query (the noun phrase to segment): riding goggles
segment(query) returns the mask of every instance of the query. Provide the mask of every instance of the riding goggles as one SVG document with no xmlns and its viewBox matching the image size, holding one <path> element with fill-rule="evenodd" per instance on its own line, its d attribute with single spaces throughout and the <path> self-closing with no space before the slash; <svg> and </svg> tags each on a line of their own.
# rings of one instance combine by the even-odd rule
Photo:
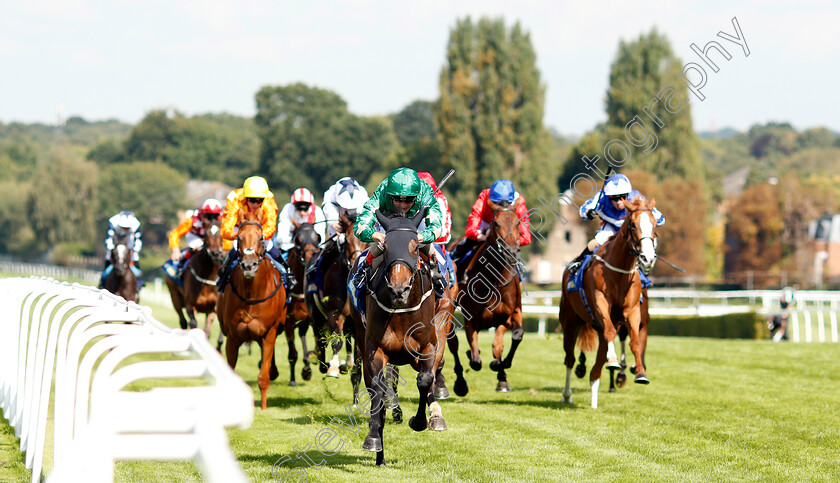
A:
<svg viewBox="0 0 840 483">
<path fill-rule="evenodd" d="M 609 196 L 609 199 L 612 201 L 616 201 L 623 200 L 627 198 L 627 196 L 626 194 L 623 194 L 619 195 L 615 195 Z"/>
<path fill-rule="evenodd" d="M 252 198 L 248 197 L 250 198 L 246 198 L 246 202 L 256 204 L 262 204 L 264 200 L 263 198 Z"/>
<path fill-rule="evenodd" d="M 415 202 L 416 198 L 417 197 L 411 196 L 391 196 L 392 201 L 396 203 L 411 203 Z"/>
</svg>

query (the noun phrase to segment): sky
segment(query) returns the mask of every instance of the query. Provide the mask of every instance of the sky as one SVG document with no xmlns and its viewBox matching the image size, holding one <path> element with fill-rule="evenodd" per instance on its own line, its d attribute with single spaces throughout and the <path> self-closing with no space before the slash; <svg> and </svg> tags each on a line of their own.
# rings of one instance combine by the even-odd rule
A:
<svg viewBox="0 0 840 483">
<path fill-rule="evenodd" d="M 691 99 L 695 130 L 705 131 L 731 127 L 742 131 L 759 122 L 786 121 L 801 129 L 822 125 L 840 132 L 840 119 L 833 111 L 840 103 L 840 1 L 605 1 L 591 2 L 490 0 L 451 2 L 436 0 L 401 2 L 374 0 L 349 1 L 211 0 L 1 0 L 0 11 L 0 122 L 53 123 L 60 117 L 79 116 L 91 121 L 115 119 L 134 124 L 152 109 L 176 109 L 188 115 L 224 112 L 245 116 L 255 115 L 254 94 L 263 86 L 300 82 L 337 92 L 355 115 L 393 114 L 415 100 L 435 100 L 438 96 L 438 83 L 450 31 L 458 18 L 503 17 L 509 27 L 517 21 L 530 33 L 546 92 L 544 124 L 565 135 L 581 136 L 605 119 L 604 102 L 610 68 L 620 41 L 631 41 L 654 28 L 666 35 L 683 64 L 694 62 L 706 69 L 705 100 Z M 714 39 L 732 56 L 728 61 L 712 52 L 720 70 L 715 74 L 690 48 L 692 42 L 701 48 Z M 739 46 L 717 36 L 719 32 L 735 35 L 732 19 L 736 17 L 750 54 Z M 699 75 L 691 72 L 688 79 L 698 83 Z"/>
</svg>

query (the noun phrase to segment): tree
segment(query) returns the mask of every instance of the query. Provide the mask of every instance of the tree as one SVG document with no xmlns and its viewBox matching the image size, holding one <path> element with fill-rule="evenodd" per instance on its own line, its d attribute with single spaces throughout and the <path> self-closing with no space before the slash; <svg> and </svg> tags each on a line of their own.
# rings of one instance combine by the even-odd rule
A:
<svg viewBox="0 0 840 483">
<path fill-rule="evenodd" d="M 284 86 L 265 86 L 256 94 L 257 112 L 255 119 L 261 143 L 259 173 L 267 178 L 272 190 L 290 192 L 302 185 L 317 192 L 323 192 L 340 177 L 350 176 L 364 184 L 370 176 L 395 155 L 397 144 L 391 123 L 385 118 L 356 116 L 348 112 L 345 101 L 334 92 L 299 84 Z"/>
<path fill-rule="evenodd" d="M 536 57 L 529 35 L 517 23 L 508 31 L 502 19 L 492 20 L 483 17 L 476 25 L 468 17 L 457 21 L 450 33 L 445 64 L 440 76 L 440 101 L 436 119 L 442 142 L 442 165 L 446 168 L 455 168 L 457 173 L 445 190 L 450 194 L 454 225 L 462 225 L 479 190 L 488 187 L 495 179 L 506 178 L 513 180 L 517 189 L 533 202 L 541 196 L 549 196 L 555 192 L 553 179 L 560 162 L 553 154 L 554 145 L 543 124 L 545 89 L 536 66 Z"/>
<path fill-rule="evenodd" d="M 177 221 L 177 211 L 185 206 L 186 178 L 173 168 L 159 162 L 135 162 L 108 166 L 101 173 L 99 187 L 100 201 L 97 220 L 101 223 L 122 210 L 132 210 L 143 225 L 153 224 L 171 226 Z M 104 224 L 99 231 L 104 237 Z"/>
<path fill-rule="evenodd" d="M 71 159 L 62 151 L 53 151 L 38 169 L 32 180 L 32 185 L 28 196 L 27 211 L 31 227 L 41 248 L 52 248 L 55 244 L 65 242 L 91 242 L 93 237 L 95 209 L 97 198 L 96 186 L 98 170 L 95 164 L 88 162 Z"/>
<path fill-rule="evenodd" d="M 397 113 L 389 116 L 393 123 L 395 133 L 401 145 L 407 146 L 413 143 L 425 140 L 433 140 L 437 137 L 437 133 L 434 122 L 434 103 L 428 101 L 416 100 Z"/>
</svg>

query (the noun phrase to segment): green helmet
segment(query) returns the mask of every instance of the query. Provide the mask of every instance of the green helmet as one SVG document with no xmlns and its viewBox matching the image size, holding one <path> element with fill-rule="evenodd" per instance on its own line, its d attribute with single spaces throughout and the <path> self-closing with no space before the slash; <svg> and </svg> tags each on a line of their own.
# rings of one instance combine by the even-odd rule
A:
<svg viewBox="0 0 840 483">
<path fill-rule="evenodd" d="M 387 186 L 386 190 L 386 194 L 390 196 L 407 196 L 416 197 L 420 195 L 421 191 L 421 182 L 417 172 L 412 169 L 403 167 L 394 170 L 389 174 Z"/>
</svg>

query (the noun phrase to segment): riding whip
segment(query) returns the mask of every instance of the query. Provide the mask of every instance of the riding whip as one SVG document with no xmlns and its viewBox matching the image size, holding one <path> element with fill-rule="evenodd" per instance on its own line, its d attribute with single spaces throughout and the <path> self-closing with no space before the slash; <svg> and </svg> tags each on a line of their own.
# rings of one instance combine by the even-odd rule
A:
<svg viewBox="0 0 840 483">
<path fill-rule="evenodd" d="M 658 255 L 657 254 L 657 259 L 658 259 L 675 269 L 683 273 L 685 273 L 684 269 L 670 262 Z"/>
</svg>

